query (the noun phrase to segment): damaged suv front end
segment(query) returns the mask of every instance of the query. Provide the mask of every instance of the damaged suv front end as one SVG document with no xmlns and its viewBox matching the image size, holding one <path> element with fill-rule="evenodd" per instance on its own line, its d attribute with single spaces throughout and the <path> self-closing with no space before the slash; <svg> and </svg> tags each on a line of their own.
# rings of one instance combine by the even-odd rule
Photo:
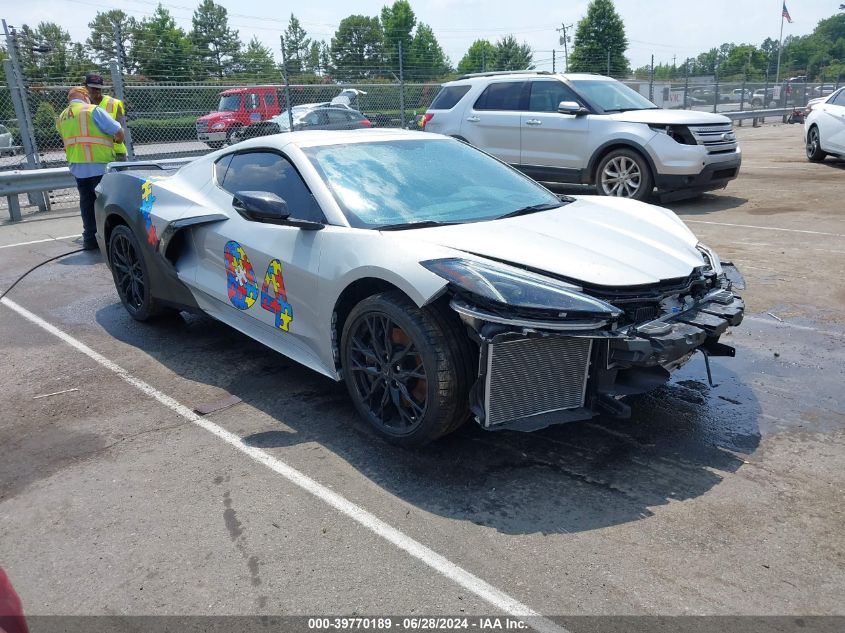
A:
<svg viewBox="0 0 845 633">
<path fill-rule="evenodd" d="M 631 409 L 621 398 L 650 391 L 667 382 L 671 372 L 686 363 L 697 350 L 706 356 L 734 356 L 734 349 L 718 341 L 723 332 L 742 321 L 745 304 L 735 292 L 745 285 L 733 264 L 721 263 L 716 253 L 702 244 L 697 245 L 703 264 L 685 278 L 669 279 L 655 284 L 620 287 L 590 285 L 497 261 L 456 258 L 422 261 L 423 266 L 449 282 L 449 305 L 459 316 L 479 350 L 478 377 L 470 393 L 470 406 L 479 424 L 487 430 L 508 429 L 530 431 L 559 423 L 589 419 L 599 413 L 628 418 Z"/>
</svg>

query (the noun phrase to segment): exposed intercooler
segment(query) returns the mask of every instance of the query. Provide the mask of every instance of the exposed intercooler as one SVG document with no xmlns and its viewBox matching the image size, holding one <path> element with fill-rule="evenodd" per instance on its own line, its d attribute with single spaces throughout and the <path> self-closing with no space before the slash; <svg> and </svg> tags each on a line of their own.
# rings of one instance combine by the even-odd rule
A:
<svg viewBox="0 0 845 633">
<path fill-rule="evenodd" d="M 488 344 L 485 395 L 486 427 L 492 427 L 531 417 L 563 410 L 576 409 L 583 406 L 589 370 L 592 338 L 554 337 L 524 338 Z"/>
</svg>

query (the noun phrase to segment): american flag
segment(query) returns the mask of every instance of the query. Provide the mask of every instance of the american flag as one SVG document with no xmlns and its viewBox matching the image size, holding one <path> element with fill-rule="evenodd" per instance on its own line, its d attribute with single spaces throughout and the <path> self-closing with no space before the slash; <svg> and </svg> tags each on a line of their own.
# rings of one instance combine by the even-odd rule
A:
<svg viewBox="0 0 845 633">
<path fill-rule="evenodd" d="M 786 19 L 788 23 L 792 23 L 793 21 L 784 2 L 783 5 L 782 13 L 782 17 Z"/>
</svg>

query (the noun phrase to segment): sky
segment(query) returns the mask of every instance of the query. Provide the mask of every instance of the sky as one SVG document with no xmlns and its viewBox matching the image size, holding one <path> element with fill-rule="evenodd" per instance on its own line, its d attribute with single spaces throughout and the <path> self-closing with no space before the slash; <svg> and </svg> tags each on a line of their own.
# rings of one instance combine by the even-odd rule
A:
<svg viewBox="0 0 845 633">
<path fill-rule="evenodd" d="M 649 64 L 652 53 L 656 63 L 677 63 L 726 42 L 759 44 L 767 37 L 777 38 L 781 28 L 781 0 L 614 0 L 624 22 L 629 43 L 627 55 L 633 67 Z M 576 24 L 585 15 L 588 0 L 410 0 L 417 19 L 430 25 L 444 50 L 455 66 L 475 39 L 486 38 L 494 41 L 509 34 L 533 47 L 537 69 L 551 69 L 552 49 L 557 49 L 558 71 L 563 55 L 557 28 Z M 228 9 L 230 25 L 237 29 L 244 43 L 254 35 L 276 52 L 279 47 L 279 38 L 293 11 L 311 38 L 330 40 L 340 21 L 351 13 L 376 16 L 388 0 L 320 0 L 316 2 L 283 2 L 279 0 L 215 0 Z M 139 19 L 152 14 L 157 0 L 122 0 L 118 3 L 108 0 L 29 0 L 22 2 L 3 1 L 0 14 L 9 24 L 19 26 L 24 23 L 34 26 L 41 21 L 58 21 L 78 42 L 87 38 L 87 24 L 97 12 L 117 6 Z M 809 34 L 819 21 L 838 12 L 842 0 L 787 0 L 786 5 L 794 23 L 784 23 L 783 36 Z M 166 0 L 161 3 L 168 7 L 179 25 L 189 31 L 196 0 Z"/>
</svg>

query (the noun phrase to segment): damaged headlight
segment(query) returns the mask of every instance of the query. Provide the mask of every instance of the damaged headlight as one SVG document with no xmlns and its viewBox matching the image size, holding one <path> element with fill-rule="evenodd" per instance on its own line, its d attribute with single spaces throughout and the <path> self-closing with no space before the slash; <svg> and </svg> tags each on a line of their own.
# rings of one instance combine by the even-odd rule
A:
<svg viewBox="0 0 845 633">
<path fill-rule="evenodd" d="M 422 266 L 446 280 L 459 289 L 493 302 L 517 308 L 556 311 L 561 318 L 595 316 L 614 319 L 622 314 L 620 310 L 610 304 L 579 292 L 576 286 L 516 268 L 495 264 L 455 258 L 421 261 Z"/>
<path fill-rule="evenodd" d="M 700 242 L 696 246 L 697 250 L 701 253 L 706 265 L 718 275 L 722 273 L 722 268 L 720 259 L 714 250 Z"/>
</svg>

